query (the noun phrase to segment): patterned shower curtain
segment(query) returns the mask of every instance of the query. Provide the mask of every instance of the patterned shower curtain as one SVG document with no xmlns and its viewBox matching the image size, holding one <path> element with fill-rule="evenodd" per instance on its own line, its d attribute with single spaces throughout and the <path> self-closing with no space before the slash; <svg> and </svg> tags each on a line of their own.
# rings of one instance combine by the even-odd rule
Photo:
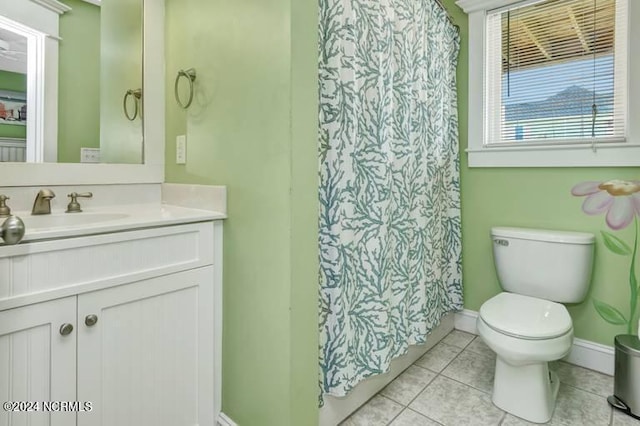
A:
<svg viewBox="0 0 640 426">
<path fill-rule="evenodd" d="M 320 218 L 320 385 L 323 394 L 343 396 L 364 378 L 387 372 L 391 360 L 407 352 L 408 346 L 423 343 L 444 314 L 462 308 L 460 199 L 457 107 L 455 74 L 459 47 L 459 34 L 435 0 L 320 0 Z"/>
</svg>

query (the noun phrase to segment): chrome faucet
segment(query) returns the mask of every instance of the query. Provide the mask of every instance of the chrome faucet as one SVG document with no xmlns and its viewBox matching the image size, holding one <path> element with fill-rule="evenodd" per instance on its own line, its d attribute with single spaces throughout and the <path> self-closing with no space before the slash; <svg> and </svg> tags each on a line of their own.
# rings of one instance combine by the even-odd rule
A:
<svg viewBox="0 0 640 426">
<path fill-rule="evenodd" d="M 34 202 L 34 203 L 31 215 L 36 215 L 51 214 L 51 209 L 50 200 L 56 197 L 52 190 L 46 189 L 41 189 L 38 193 Z"/>
</svg>

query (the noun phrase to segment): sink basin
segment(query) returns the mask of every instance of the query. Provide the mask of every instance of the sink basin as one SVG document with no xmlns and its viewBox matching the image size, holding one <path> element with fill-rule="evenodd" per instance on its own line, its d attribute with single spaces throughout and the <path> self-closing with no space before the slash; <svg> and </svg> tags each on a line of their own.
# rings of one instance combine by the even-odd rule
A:
<svg viewBox="0 0 640 426">
<path fill-rule="evenodd" d="M 55 228 L 62 227 L 70 227 L 101 223 L 115 220 L 124 219 L 130 215 L 122 213 L 89 213 L 83 212 L 81 213 L 39 215 L 21 216 L 26 228 L 27 232 L 37 229 Z"/>
</svg>

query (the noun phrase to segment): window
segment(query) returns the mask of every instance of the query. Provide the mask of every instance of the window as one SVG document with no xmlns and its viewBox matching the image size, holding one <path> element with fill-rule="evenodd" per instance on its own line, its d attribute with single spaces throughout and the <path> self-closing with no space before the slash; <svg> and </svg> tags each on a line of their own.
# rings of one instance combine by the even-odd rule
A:
<svg viewBox="0 0 640 426">
<path fill-rule="evenodd" d="M 626 76 L 640 72 L 639 47 L 626 42 L 638 38 L 640 31 L 628 28 L 627 22 L 640 14 L 640 2 L 624 0 L 459 0 L 458 4 L 469 13 L 470 50 L 469 79 L 469 166 L 559 166 L 640 165 L 640 126 L 626 119 L 640 113 L 640 107 L 632 95 L 640 93 L 639 84 Z"/>
<path fill-rule="evenodd" d="M 526 5 L 510 7 L 506 10 L 490 12 L 487 16 L 487 143 L 555 143 L 625 141 L 626 81 L 626 25 L 622 17 L 626 17 L 626 0 L 547 0 Z"/>
</svg>

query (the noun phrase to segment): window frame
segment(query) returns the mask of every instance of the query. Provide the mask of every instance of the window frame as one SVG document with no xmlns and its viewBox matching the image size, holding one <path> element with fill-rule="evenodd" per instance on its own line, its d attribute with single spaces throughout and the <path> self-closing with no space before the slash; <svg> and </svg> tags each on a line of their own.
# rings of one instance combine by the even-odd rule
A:
<svg viewBox="0 0 640 426">
<path fill-rule="evenodd" d="M 632 79 L 633 75 L 640 76 L 640 43 L 632 43 L 631 40 L 640 40 L 640 25 L 631 25 L 634 17 L 640 23 L 640 1 L 632 0 L 628 1 L 627 46 L 627 133 L 624 141 L 603 143 L 591 141 L 539 145 L 533 144 L 512 145 L 502 144 L 487 145 L 487 121 L 486 46 L 487 35 L 486 26 L 488 12 L 520 3 L 523 0 L 459 0 L 455 3 L 468 14 L 469 63 L 468 102 L 468 145 L 467 150 L 469 167 L 601 167 L 612 166 L 627 167 L 640 166 L 640 78 Z"/>
</svg>

